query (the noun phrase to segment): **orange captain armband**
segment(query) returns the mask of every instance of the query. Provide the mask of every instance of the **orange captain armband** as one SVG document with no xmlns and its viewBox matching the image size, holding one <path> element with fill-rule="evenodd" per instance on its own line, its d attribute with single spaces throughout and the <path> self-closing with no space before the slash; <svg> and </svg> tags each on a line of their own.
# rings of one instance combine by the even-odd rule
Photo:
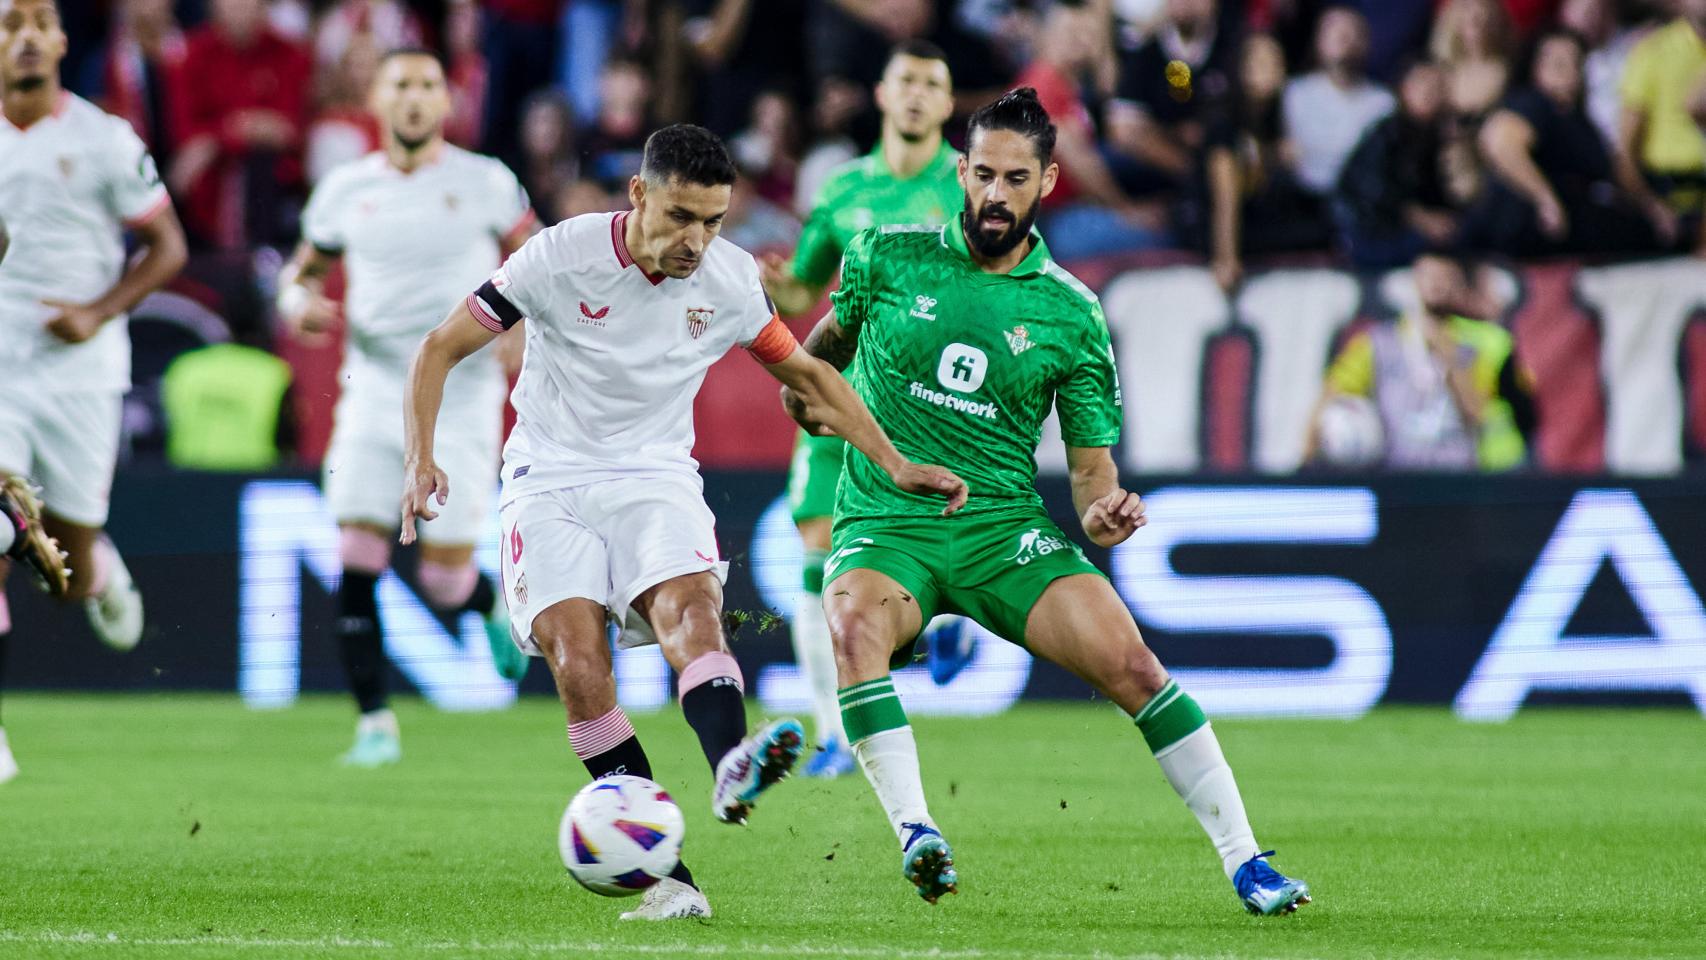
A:
<svg viewBox="0 0 1706 960">
<path fill-rule="evenodd" d="M 768 323 L 746 348 L 761 364 L 772 365 L 786 360 L 800 345 L 787 326 L 774 314 Z"/>
</svg>

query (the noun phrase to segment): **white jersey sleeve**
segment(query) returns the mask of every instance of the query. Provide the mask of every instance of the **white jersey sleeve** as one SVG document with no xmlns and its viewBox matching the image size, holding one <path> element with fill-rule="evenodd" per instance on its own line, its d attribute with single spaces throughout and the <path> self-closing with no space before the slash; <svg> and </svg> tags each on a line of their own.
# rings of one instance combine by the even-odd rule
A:
<svg viewBox="0 0 1706 960">
<path fill-rule="evenodd" d="M 109 147 L 100 156 L 104 171 L 107 205 L 114 218 L 128 225 L 146 222 L 169 204 L 169 198 L 154 161 L 128 122 L 118 117 L 105 117 L 111 137 Z"/>
<path fill-rule="evenodd" d="M 736 340 L 737 346 L 750 349 L 758 338 L 770 325 L 773 320 L 778 320 L 778 313 L 762 284 L 756 262 L 748 258 L 750 277 L 749 287 L 741 303 L 741 310 L 737 322 L 738 334 Z"/>
<path fill-rule="evenodd" d="M 348 164 L 332 169 L 313 189 L 300 221 L 303 238 L 319 251 L 330 254 L 340 253 L 345 249 L 347 242 L 344 223 L 344 214 L 347 208 L 347 186 L 350 181 Z"/>
<path fill-rule="evenodd" d="M 506 260 L 493 275 L 490 282 L 497 292 L 524 317 L 536 322 L 548 321 L 553 311 L 554 288 L 553 275 L 572 261 L 574 249 L 567 241 L 568 233 L 566 227 L 559 225 L 534 235 Z"/>
<path fill-rule="evenodd" d="M 513 172 L 500 161 L 493 159 L 487 163 L 487 173 L 486 208 L 491 214 L 490 226 L 493 234 L 500 239 L 507 238 L 521 229 L 533 219 L 533 212 L 528 194 Z"/>
</svg>

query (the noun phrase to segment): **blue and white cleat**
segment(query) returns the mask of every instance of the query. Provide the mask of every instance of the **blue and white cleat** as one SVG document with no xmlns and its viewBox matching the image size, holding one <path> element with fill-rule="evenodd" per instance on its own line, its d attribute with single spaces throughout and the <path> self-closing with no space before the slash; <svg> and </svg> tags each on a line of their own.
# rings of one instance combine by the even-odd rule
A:
<svg viewBox="0 0 1706 960">
<path fill-rule="evenodd" d="M 511 625 L 506 612 L 494 611 L 492 615 L 482 618 L 495 668 L 500 677 L 510 681 L 519 681 L 525 676 L 531 658 L 522 652 L 513 638 Z"/>
<path fill-rule="evenodd" d="M 926 630 L 929 674 L 936 685 L 945 686 L 969 665 L 974 657 L 977 645 L 976 637 L 969 628 L 970 621 L 966 617 L 948 615 L 935 618 Z"/>
<path fill-rule="evenodd" d="M 386 709 L 363 715 L 358 721 L 355 742 L 349 750 L 339 758 L 343 766 L 370 769 L 395 764 L 401 761 L 400 735 L 395 716 L 390 710 Z"/>
<path fill-rule="evenodd" d="M 856 759 L 846 744 L 838 737 L 833 737 L 822 746 L 807 764 L 804 771 L 807 776 L 825 779 L 834 779 L 850 774 L 857 769 Z"/>
<path fill-rule="evenodd" d="M 764 791 L 788 775 L 803 752 L 805 739 L 803 727 L 796 719 L 788 718 L 769 723 L 729 752 L 718 762 L 716 782 L 713 793 L 713 814 L 725 823 L 744 824 L 751 809 Z"/>
<path fill-rule="evenodd" d="M 1303 881 L 1289 878 L 1276 871 L 1266 862 L 1266 858 L 1274 855 L 1274 850 L 1255 855 L 1239 867 L 1233 879 L 1236 891 L 1250 913 L 1263 916 L 1295 912 L 1297 908 L 1311 902 L 1308 885 Z"/>
<path fill-rule="evenodd" d="M 934 904 L 945 894 L 957 894 L 957 873 L 954 868 L 952 850 L 939 831 L 926 824 L 909 822 L 901 824 L 903 828 L 911 829 L 911 833 L 903 846 L 903 875 L 917 890 L 919 894 L 927 903 Z"/>
</svg>

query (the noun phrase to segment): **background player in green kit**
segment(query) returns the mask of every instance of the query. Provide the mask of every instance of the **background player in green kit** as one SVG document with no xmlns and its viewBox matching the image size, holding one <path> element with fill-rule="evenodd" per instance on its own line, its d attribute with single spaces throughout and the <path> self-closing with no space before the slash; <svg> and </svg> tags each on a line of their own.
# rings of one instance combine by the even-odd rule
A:
<svg viewBox="0 0 1706 960">
<path fill-rule="evenodd" d="M 892 224 L 941 225 L 960 208 L 963 196 L 958 179 L 958 152 L 943 139 L 942 126 L 952 113 L 952 82 L 945 55 L 936 45 L 914 39 L 894 47 L 874 95 L 883 117 L 881 139 L 872 153 L 835 168 L 820 190 L 791 262 L 776 254 L 762 260 L 763 281 L 779 311 L 786 316 L 800 315 L 816 306 L 840 269 L 842 252 L 861 229 Z M 846 443 L 838 437 L 814 437 L 800 432 L 790 469 L 789 490 L 791 512 L 802 538 L 805 555 L 802 597 L 790 628 L 797 661 L 812 693 L 818 752 L 805 767 L 807 775 L 832 778 L 852 772 L 855 765 L 842 730 L 832 644 L 821 601 L 823 561 L 828 552 L 833 509 Z M 970 659 L 969 636 L 956 619 L 941 631 L 943 655 L 932 662 L 932 674 L 944 683 Z"/>
<path fill-rule="evenodd" d="M 1051 406 L 1057 411 L 1084 535 L 1105 548 L 1122 543 L 1146 523 L 1140 497 L 1121 489 L 1111 451 L 1121 427 L 1120 392 L 1105 321 L 1095 294 L 1054 262 L 1032 224 L 1058 173 L 1051 159 L 1055 129 L 1032 90 L 1025 87 L 974 113 L 959 174 L 966 194 L 962 215 L 940 230 L 894 227 L 862 231 L 848 248 L 832 312 L 813 331 L 806 348 L 850 373 L 855 387 L 898 448 L 912 460 L 941 463 L 967 481 L 971 499 L 959 513 L 945 519 L 937 502 L 892 492 L 868 458 L 850 453 L 838 500 L 832 550 L 826 565 L 826 607 L 835 642 L 843 717 L 848 738 L 903 847 L 903 873 L 929 903 L 957 889 L 952 854 L 926 807 L 913 734 L 889 676 L 890 665 L 905 658 L 924 623 L 938 610 L 959 611 L 1088 681 L 1132 717 L 1167 778 L 1207 832 L 1238 894 L 1252 912 L 1272 915 L 1308 902 L 1308 887 L 1273 870 L 1256 844 L 1233 776 L 1201 708 L 1175 684 L 1143 641 L 1128 610 L 1106 579 L 1050 519 L 1034 486 L 1036 446 Z"/>
</svg>

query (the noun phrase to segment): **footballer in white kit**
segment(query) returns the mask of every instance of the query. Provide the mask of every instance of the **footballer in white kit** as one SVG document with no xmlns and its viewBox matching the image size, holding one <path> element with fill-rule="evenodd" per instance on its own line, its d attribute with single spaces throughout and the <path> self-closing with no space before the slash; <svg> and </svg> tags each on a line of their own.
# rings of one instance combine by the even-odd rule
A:
<svg viewBox="0 0 1706 960">
<path fill-rule="evenodd" d="M 332 170 L 315 188 L 302 218 L 302 238 L 279 294 L 279 312 L 300 337 L 325 337 L 337 320 L 337 307 L 324 297 L 322 281 L 340 256 L 348 278 L 343 310 L 347 325 L 346 348 L 333 434 L 324 463 L 324 494 L 340 526 L 341 581 L 338 593 L 340 653 L 360 712 L 355 743 L 343 759 L 354 766 L 376 766 L 400 759 L 399 733 L 385 694 L 386 667 L 374 593 L 377 580 L 390 562 L 390 539 L 397 527 L 397 492 L 404 478 L 403 405 L 408 366 L 423 335 L 538 228 L 518 179 L 500 161 L 456 148 L 442 138 L 450 101 L 441 64 L 430 52 L 406 48 L 386 54 L 377 72 L 371 101 L 383 132 L 384 148 Z M 473 562 L 474 546 L 485 532 L 496 493 L 506 376 L 495 354 L 483 354 L 456 368 L 445 384 L 446 411 L 437 424 L 435 452 L 460 494 L 436 519 L 421 524 L 417 581 L 430 606 L 447 613 L 477 612 L 484 617 L 499 671 L 518 680 L 528 662 L 509 639 L 509 621 L 501 595 Z"/>
<path fill-rule="evenodd" d="M 913 464 L 897 452 L 839 372 L 804 353 L 774 313 L 751 255 L 719 237 L 736 172 L 720 140 L 703 128 L 680 124 L 657 131 L 646 141 L 641 173 L 629 182 L 630 212 L 573 217 L 534 236 L 424 340 L 412 373 L 408 406 L 409 483 L 403 499 L 404 542 L 413 538 L 415 517 L 433 518 L 458 495 L 436 462 L 434 435 L 448 373 L 504 331 L 527 319 L 524 367 L 512 396 L 519 418 L 505 449 L 500 517 L 504 582 L 518 644 L 547 660 L 567 713 L 569 743 L 594 778 L 620 773 L 652 778 L 649 762 L 616 698 L 606 618 L 621 624 L 621 644 L 656 643 L 677 672 L 680 706 L 714 773 L 713 812 L 722 822 L 743 823 L 761 792 L 789 772 L 804 744 L 797 720 L 778 720 L 746 737 L 741 670 L 724 642 L 721 586 L 726 572 L 692 452 L 694 399 L 710 365 L 734 347 L 744 348 L 781 382 L 808 395 L 804 419 L 847 438 L 906 490 L 945 496 L 949 512 L 965 501 L 965 483 L 942 468 Z M 660 919 L 709 915 L 709 906 L 682 865 L 625 918 Z"/>
<path fill-rule="evenodd" d="M 68 44 L 54 0 L 0 0 L 0 205 L 9 238 L 0 270 L 0 493 L 0 555 L 25 562 L 60 599 L 83 601 L 96 634 L 111 647 L 128 651 L 142 638 L 142 601 L 121 558 L 103 532 L 120 436 L 122 403 L 131 371 L 126 312 L 177 273 L 187 257 L 183 233 L 147 149 L 126 122 L 61 89 L 57 75 Z M 17 774 L 16 764 L 0 728 L 0 783 Z M 0 667 L 12 626 L 0 592 Z M 125 231 L 133 231 L 144 253 L 126 266 Z M 0 558 L 0 578 L 10 562 Z"/>
</svg>

